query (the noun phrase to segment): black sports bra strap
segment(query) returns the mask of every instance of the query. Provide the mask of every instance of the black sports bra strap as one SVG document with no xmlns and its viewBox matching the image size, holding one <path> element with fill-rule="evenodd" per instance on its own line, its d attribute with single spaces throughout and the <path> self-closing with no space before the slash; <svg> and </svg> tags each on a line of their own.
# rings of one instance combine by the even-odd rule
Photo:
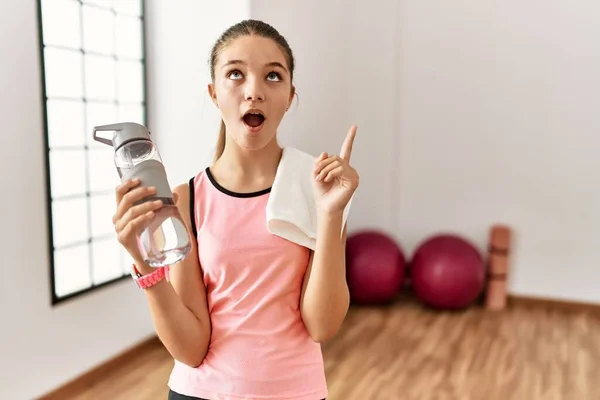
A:
<svg viewBox="0 0 600 400">
<path fill-rule="evenodd" d="M 194 177 L 192 177 L 189 181 L 189 187 L 190 191 L 189 196 L 189 203 L 190 217 L 192 229 L 192 231 L 194 238 L 197 238 L 197 230 L 195 216 L 195 200 Z"/>
</svg>

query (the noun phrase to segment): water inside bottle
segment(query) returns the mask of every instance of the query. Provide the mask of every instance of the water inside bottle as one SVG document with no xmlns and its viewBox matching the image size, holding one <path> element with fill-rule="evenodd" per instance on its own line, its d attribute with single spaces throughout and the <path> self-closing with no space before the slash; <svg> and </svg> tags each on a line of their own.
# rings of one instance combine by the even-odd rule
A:
<svg viewBox="0 0 600 400">
<path fill-rule="evenodd" d="M 138 246 L 146 263 L 152 267 L 156 267 L 174 264 L 186 257 L 189 253 L 191 249 L 191 244 L 188 232 L 183 222 L 180 217 L 178 210 L 171 199 L 162 199 L 164 204 L 160 209 L 156 211 L 154 217 L 143 231 L 138 235 Z"/>
</svg>

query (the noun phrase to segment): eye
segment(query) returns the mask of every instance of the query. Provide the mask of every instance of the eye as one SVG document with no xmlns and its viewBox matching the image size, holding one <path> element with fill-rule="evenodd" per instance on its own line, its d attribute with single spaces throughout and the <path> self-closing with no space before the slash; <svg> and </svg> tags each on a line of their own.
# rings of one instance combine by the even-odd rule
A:
<svg viewBox="0 0 600 400">
<path fill-rule="evenodd" d="M 238 70 L 234 70 L 230 72 L 229 72 L 227 76 L 232 79 L 236 80 L 241 79 L 242 75 L 242 73 Z"/>
<path fill-rule="evenodd" d="M 281 79 L 281 75 L 279 73 L 275 72 L 271 72 L 267 75 L 267 79 L 271 80 L 280 81 Z"/>
</svg>

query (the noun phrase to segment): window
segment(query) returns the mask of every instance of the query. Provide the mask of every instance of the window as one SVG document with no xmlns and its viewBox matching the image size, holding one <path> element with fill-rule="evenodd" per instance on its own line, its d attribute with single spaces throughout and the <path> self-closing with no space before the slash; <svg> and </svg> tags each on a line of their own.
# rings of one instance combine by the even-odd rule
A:
<svg viewBox="0 0 600 400">
<path fill-rule="evenodd" d="M 131 259 L 117 241 L 111 219 L 116 209 L 114 189 L 120 182 L 113 161 L 113 148 L 92 140 L 93 126 L 128 121 L 146 124 L 144 0 L 38 0 L 42 78 L 42 91 L 44 110 L 50 250 L 50 268 L 52 305 L 89 291 L 119 281 L 130 274 Z"/>
</svg>

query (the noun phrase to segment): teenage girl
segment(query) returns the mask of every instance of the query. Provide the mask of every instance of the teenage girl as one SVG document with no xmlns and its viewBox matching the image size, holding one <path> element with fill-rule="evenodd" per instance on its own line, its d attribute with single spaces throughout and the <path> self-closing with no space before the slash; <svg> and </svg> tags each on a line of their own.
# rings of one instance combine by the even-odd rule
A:
<svg viewBox="0 0 600 400">
<path fill-rule="evenodd" d="M 157 334 L 175 361 L 169 381 L 169 399 L 320 400 L 328 394 L 320 343 L 332 337 L 340 327 L 349 307 L 349 293 L 345 277 L 345 230 L 343 226 L 343 211 L 358 186 L 359 176 L 349 163 L 356 127 L 351 128 L 339 155 L 321 154 L 314 162 L 313 178 L 318 219 L 316 251 L 311 250 L 269 233 L 266 224 L 265 208 L 282 152 L 277 140 L 278 126 L 296 94 L 293 83 L 294 59 L 288 43 L 274 28 L 263 22 L 248 19 L 230 27 L 215 44 L 210 56 L 211 78 L 207 91 L 223 116 L 215 163 L 173 190 L 176 204 L 194 240 L 191 255 L 170 268 L 152 268 L 145 264 L 137 248 L 135 234 L 161 205 L 150 202 L 135 206 L 135 202 L 153 194 L 153 189 L 132 181 L 125 182 L 116 189 L 117 210 L 113 219 L 119 240 L 135 261 L 134 268 L 140 279 L 147 278 L 144 288 Z"/>
</svg>

